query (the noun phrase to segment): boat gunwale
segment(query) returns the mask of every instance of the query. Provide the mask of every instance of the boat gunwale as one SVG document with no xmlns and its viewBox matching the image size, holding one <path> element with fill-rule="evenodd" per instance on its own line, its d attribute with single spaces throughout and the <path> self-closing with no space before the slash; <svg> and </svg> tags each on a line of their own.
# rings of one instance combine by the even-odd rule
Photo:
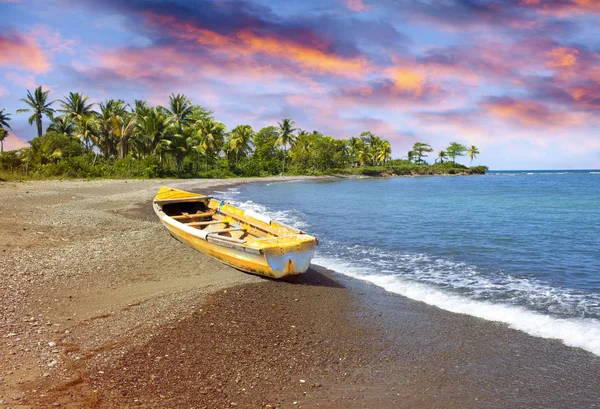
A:
<svg viewBox="0 0 600 409">
<path fill-rule="evenodd" d="M 222 236 L 210 236 L 210 232 L 206 232 L 202 230 L 194 228 L 173 218 L 165 213 L 160 205 L 154 202 L 152 203 L 156 214 L 158 215 L 161 222 L 165 223 L 176 229 L 198 238 L 214 244 L 232 248 L 251 253 L 258 254 L 263 254 L 263 249 L 259 249 L 249 246 L 247 246 L 242 243 L 231 241 L 226 237 Z"/>
<path fill-rule="evenodd" d="M 270 219 L 271 222 L 275 222 L 280 227 L 289 231 L 290 234 L 273 233 L 271 230 L 276 226 L 269 225 L 267 229 L 255 223 L 249 223 L 243 219 L 247 217 L 254 218 L 252 214 L 242 216 L 223 212 L 222 215 L 234 218 L 239 222 L 244 222 L 249 224 L 254 228 L 263 231 L 268 234 L 272 234 L 275 238 L 284 237 L 290 238 L 304 235 L 313 237 L 318 245 L 318 240 L 312 236 L 301 230 L 283 223 Z M 162 209 L 161 199 L 154 198 L 153 203 L 157 214 L 156 208 L 167 218 L 183 226 L 187 226 L 187 223 L 182 223 L 165 213 Z M 209 205 L 212 200 L 218 201 L 213 196 L 198 196 L 193 198 L 201 202 L 205 201 L 207 198 Z M 177 198 L 170 199 L 168 204 L 184 203 L 188 203 L 190 202 L 187 197 L 181 197 L 181 202 L 177 202 Z M 201 232 L 204 230 L 194 229 L 194 232 L 187 232 L 201 238 L 206 239 L 203 234 L 199 235 L 195 234 L 195 230 Z M 273 238 L 264 236 L 266 237 L 256 237 L 256 240 L 269 238 Z M 245 211 L 245 210 L 229 204 L 229 206 Z M 215 236 L 225 240 L 228 238 L 221 236 Z M 278 244 L 272 244 L 273 248 Z M 218 213 L 213 213 L 213 216 Z M 262 221 L 257 219 L 260 223 Z M 206 215 L 207 218 L 210 215 Z M 207 232 L 208 235 L 211 232 Z M 187 229 L 182 230 L 187 231 Z"/>
</svg>

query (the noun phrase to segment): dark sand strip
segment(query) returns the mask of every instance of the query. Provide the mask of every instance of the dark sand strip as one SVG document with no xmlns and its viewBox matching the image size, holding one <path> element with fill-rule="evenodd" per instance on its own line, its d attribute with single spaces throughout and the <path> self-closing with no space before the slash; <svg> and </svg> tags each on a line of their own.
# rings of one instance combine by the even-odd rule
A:
<svg viewBox="0 0 600 409">
<path fill-rule="evenodd" d="M 147 343 L 127 349 L 122 357 L 102 365 L 90 366 L 82 377 L 83 392 L 97 391 L 97 407 L 197 408 L 257 407 L 389 408 L 600 408 L 600 358 L 582 350 L 568 347 L 556 341 L 532 337 L 499 324 L 447 312 L 391 294 L 371 285 L 324 271 L 312 270 L 305 275 L 286 282 L 269 281 L 234 287 L 211 295 L 205 303 L 188 311 L 178 319 L 163 325 Z"/>
</svg>

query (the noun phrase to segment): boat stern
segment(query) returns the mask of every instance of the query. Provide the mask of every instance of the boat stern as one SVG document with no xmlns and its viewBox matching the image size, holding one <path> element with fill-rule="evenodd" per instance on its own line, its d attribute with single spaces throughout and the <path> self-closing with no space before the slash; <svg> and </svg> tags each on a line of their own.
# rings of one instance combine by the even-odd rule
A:
<svg viewBox="0 0 600 409">
<path fill-rule="evenodd" d="M 301 235 L 306 237 L 296 238 L 295 242 L 281 243 L 277 246 L 274 246 L 264 250 L 265 259 L 269 267 L 274 278 L 279 278 L 290 275 L 300 274 L 306 272 L 314 255 L 317 242 L 314 237 L 307 235 Z"/>
</svg>

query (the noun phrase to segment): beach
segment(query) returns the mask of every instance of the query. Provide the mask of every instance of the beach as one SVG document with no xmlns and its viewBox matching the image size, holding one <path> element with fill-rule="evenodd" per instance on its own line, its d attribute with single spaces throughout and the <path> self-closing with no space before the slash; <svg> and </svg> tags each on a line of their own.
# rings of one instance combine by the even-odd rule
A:
<svg viewBox="0 0 600 409">
<path fill-rule="evenodd" d="M 282 281 L 265 279 L 232 269 L 172 239 L 151 209 L 151 199 L 162 184 L 206 193 L 218 188 L 254 181 L 247 179 L 220 180 L 131 180 L 0 182 L 0 298 L 3 312 L 0 318 L 0 405 L 12 408 L 107 408 L 122 407 L 167 408 L 240 407 L 405 408 L 522 407 L 591 408 L 600 406 L 600 357 L 580 349 L 568 347 L 556 340 L 536 338 L 502 324 L 450 312 L 399 296 L 367 283 L 315 266 L 303 275 Z M 284 180 L 276 176 L 259 182 Z"/>
</svg>

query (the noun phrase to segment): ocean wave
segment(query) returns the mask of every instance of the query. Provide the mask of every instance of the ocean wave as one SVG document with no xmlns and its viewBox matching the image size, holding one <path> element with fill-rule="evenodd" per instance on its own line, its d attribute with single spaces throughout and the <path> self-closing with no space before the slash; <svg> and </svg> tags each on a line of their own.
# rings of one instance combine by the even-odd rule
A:
<svg viewBox="0 0 600 409">
<path fill-rule="evenodd" d="M 454 312 L 472 315 L 481 318 L 505 323 L 511 327 L 535 336 L 560 339 L 567 345 L 579 347 L 600 356 L 600 295 L 567 288 L 560 288 L 532 277 L 518 276 L 498 271 L 482 271 L 476 266 L 450 259 L 424 254 L 406 253 L 359 244 L 353 245 L 324 239 L 318 247 L 314 263 L 353 277 L 372 282 L 392 292 Z M 229 202 L 244 209 L 252 210 L 301 229 L 312 231 L 308 217 L 299 210 L 275 210 L 251 200 L 241 200 L 240 190 L 233 188 L 223 192 L 222 197 Z M 323 236 L 328 236 L 325 230 Z"/>
<path fill-rule="evenodd" d="M 521 306 L 541 313 L 572 318 L 600 318 L 600 295 L 567 288 L 559 288 L 533 277 L 517 276 L 501 272 L 483 273 L 475 266 L 449 259 L 435 258 L 425 254 L 398 253 L 361 245 L 347 246 L 332 242 L 325 242 L 320 253 L 325 256 L 340 257 L 358 265 L 364 265 L 373 273 L 396 276 L 416 282 L 428 284 L 477 300 L 483 300 Z"/>
<path fill-rule="evenodd" d="M 590 318 L 559 318 L 532 311 L 520 306 L 473 299 L 441 289 L 426 283 L 418 282 L 392 274 L 375 274 L 371 268 L 334 257 L 316 256 L 314 263 L 355 278 L 370 282 L 387 290 L 414 300 L 426 303 L 454 313 L 466 314 L 491 321 L 502 322 L 513 328 L 534 336 L 561 340 L 566 345 L 580 348 L 600 356 L 600 321 Z"/>
<path fill-rule="evenodd" d="M 238 199 L 240 191 L 234 187 L 223 192 L 219 192 L 222 199 L 233 205 L 245 210 L 251 210 L 257 213 L 265 215 L 276 221 L 284 223 L 299 229 L 305 229 L 308 225 L 302 212 L 295 210 L 273 210 L 263 205 L 250 200 L 240 200 Z"/>
</svg>

